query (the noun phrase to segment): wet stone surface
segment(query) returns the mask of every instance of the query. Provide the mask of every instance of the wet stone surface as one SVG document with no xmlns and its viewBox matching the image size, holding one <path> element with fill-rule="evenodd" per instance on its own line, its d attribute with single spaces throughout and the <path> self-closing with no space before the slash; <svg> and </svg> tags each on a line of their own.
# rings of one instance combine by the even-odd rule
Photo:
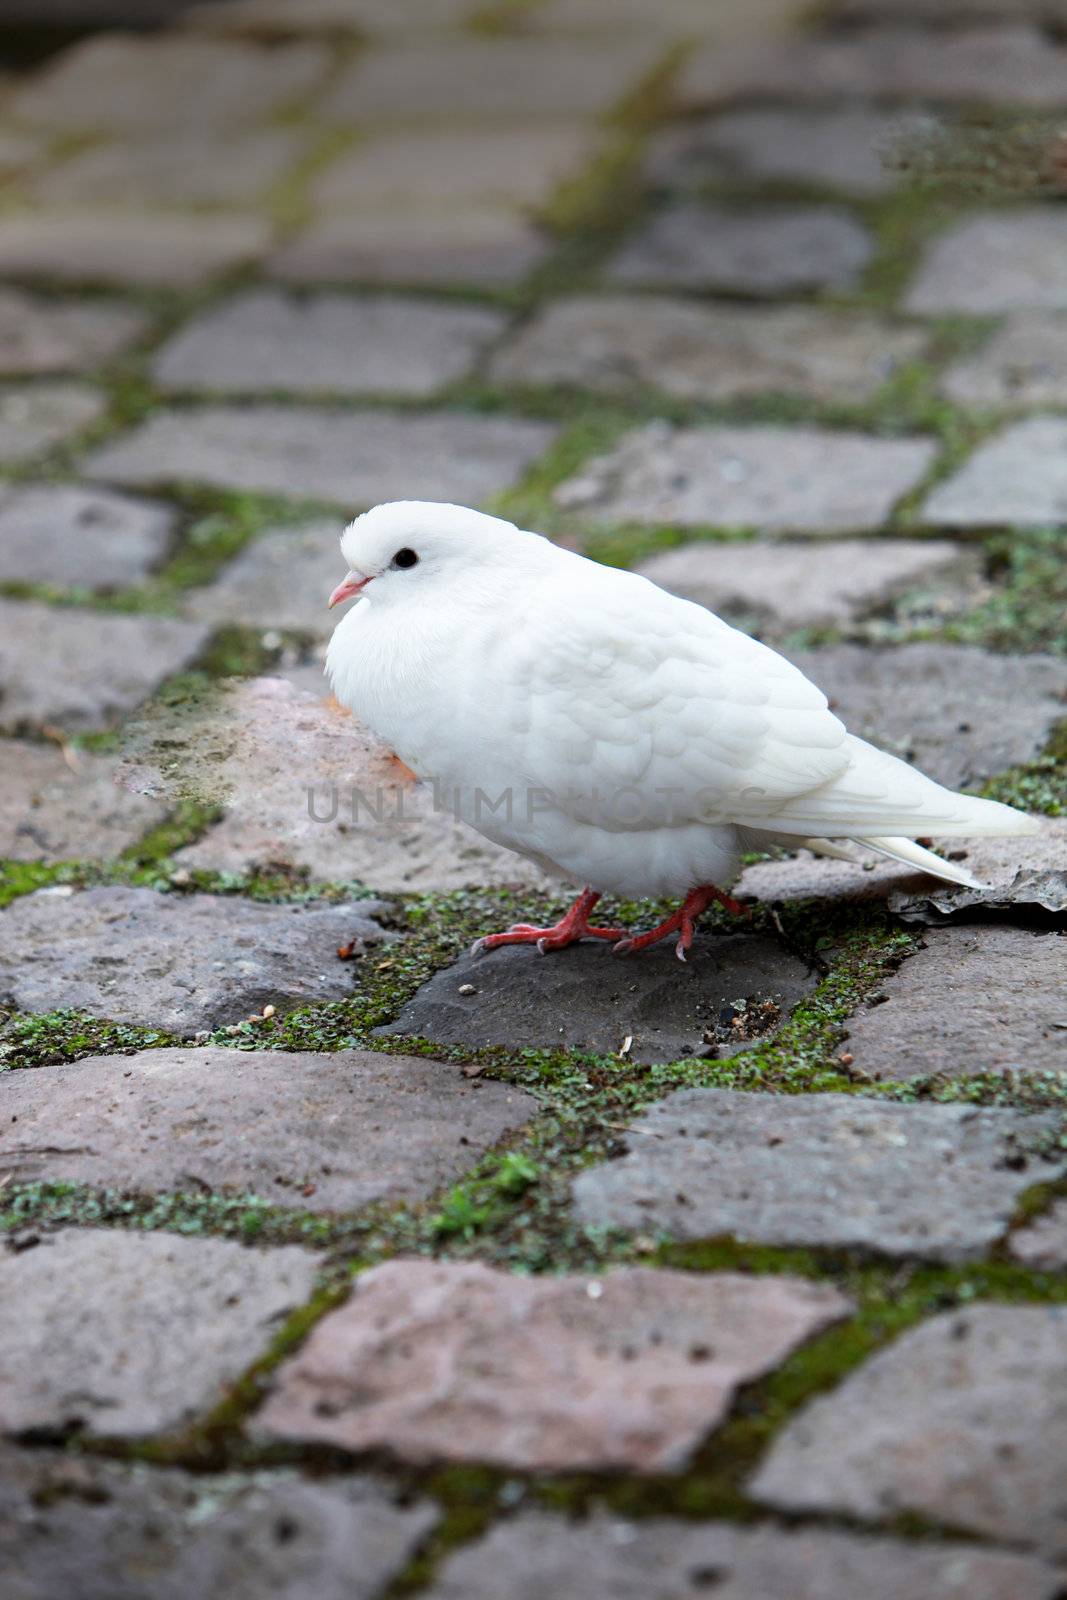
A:
<svg viewBox="0 0 1067 1600">
<path fill-rule="evenodd" d="M 111 726 L 142 703 L 164 678 L 192 664 L 207 642 L 210 630 L 199 624 L 158 617 L 110 614 L 104 629 L 99 613 L 67 607 L 60 613 L 41 603 L 0 599 L 0 729 L 10 733 L 50 726 L 72 731 L 88 731 Z M 49 671 L 41 671 L 41 661 L 48 661 Z"/>
<path fill-rule="evenodd" d="M 1067 1170 L 1067 1155 L 1046 1159 L 1043 1152 L 1056 1125 L 1054 1118 L 966 1106 L 884 1103 L 838 1094 L 777 1097 L 715 1089 L 679 1090 L 644 1113 L 628 1136 L 626 1156 L 583 1172 L 573 1184 L 577 1215 L 584 1224 L 693 1240 L 726 1234 L 743 1241 L 780 1245 L 862 1248 L 888 1254 L 957 1261 L 978 1256 L 1005 1233 L 1018 1197 L 1034 1183 L 1051 1180 Z"/>
<path fill-rule="evenodd" d="M 274 905 L 206 895 L 163 895 L 149 889 L 93 888 L 77 893 L 45 891 L 18 899 L 0 915 L 4 938 L 0 962 L 0 996 L 28 1013 L 75 1006 L 103 1018 L 187 1034 L 241 1021 L 271 1003 L 281 1012 L 317 1000 L 343 999 L 353 991 L 353 968 L 337 958 L 337 947 L 353 945 L 356 955 L 390 937 L 374 919 L 382 905 L 371 900 L 345 905 Z"/>
<path fill-rule="evenodd" d="M 481 417 L 461 413 L 406 416 L 376 410 L 355 412 L 306 407 L 298 411 L 275 405 L 247 409 L 219 407 L 156 413 L 147 423 L 90 456 L 89 476 L 108 481 L 142 486 L 186 479 L 222 487 L 318 498 L 356 508 L 395 498 L 429 498 L 475 504 L 511 485 L 548 445 L 557 431 L 552 424 L 501 416 Z"/>
<path fill-rule="evenodd" d="M 867 1600 L 1056 1600 L 1061 1580 L 1055 1569 L 1040 1559 L 963 1544 L 914 1543 L 829 1529 L 736 1526 L 659 1518 L 629 1522 L 598 1513 L 581 1522 L 528 1510 L 494 1527 L 487 1536 L 452 1554 L 427 1592 L 427 1600 L 497 1600 L 503 1588 L 517 1600 L 546 1600 L 565 1593 L 575 1573 L 581 1573 L 581 1600 L 662 1600 L 695 1597 L 718 1586 L 732 1600 L 852 1600 L 861 1593 Z"/>
<path fill-rule="evenodd" d="M 188 1191 L 237 1195 L 253 1192 L 276 1203 L 314 1211 L 356 1210 L 377 1202 L 421 1201 L 462 1174 L 484 1151 L 537 1114 L 538 1102 L 504 1083 L 465 1079 L 457 1065 L 356 1051 L 316 1054 L 218 1049 L 164 1049 L 8 1074 L 0 1086 L 0 1115 L 10 1124 L 0 1136 L 0 1175 L 19 1183 L 44 1178 L 135 1192 Z"/>
<path fill-rule="evenodd" d="M 158 801 L 122 790 L 116 785 L 117 761 L 83 751 L 71 753 L 68 760 L 55 745 L 41 745 L 23 741 L 0 741 L 0 858 L 53 862 L 63 860 L 112 858 L 136 842 L 165 818 L 167 808 Z"/>
<path fill-rule="evenodd" d="M 12 1448 L 0 1451 L 0 1562 L 19 1576 L 14 1600 L 51 1600 L 55 1595 L 80 1593 L 117 1600 L 170 1600 L 192 1594 L 203 1600 L 373 1600 L 405 1564 L 438 1519 L 434 1508 L 426 1501 L 400 1504 L 390 1487 L 361 1476 L 323 1482 L 290 1470 L 204 1475 Z"/>
<path fill-rule="evenodd" d="M 750 1487 L 757 1499 L 781 1509 L 833 1511 L 879 1521 L 910 1509 L 957 1528 L 1037 1550 L 1061 1561 L 1067 1554 L 1067 1530 L 1063 1517 L 1067 1448 L 1063 1398 L 1067 1388 L 1067 1307 L 984 1305 L 944 1313 L 912 1330 L 867 1361 L 830 1394 L 812 1402 L 784 1429 Z"/>
<path fill-rule="evenodd" d="M 0 581 L 49 584 L 58 588 L 103 591 L 125 588 L 143 578 L 165 558 L 178 521 L 172 507 L 105 491 L 56 485 L 48 487 L 31 486 L 0 493 Z"/>
<path fill-rule="evenodd" d="M 463 376 L 505 324 L 502 316 L 486 308 L 460 305 L 449 306 L 392 296 L 364 297 L 330 295 L 293 301 L 278 291 L 254 291 L 203 314 L 176 334 L 153 363 L 156 379 L 165 388 L 231 392 L 390 393 L 424 396 Z"/>
<path fill-rule="evenodd" d="M 10 1433 L 79 1428 L 92 1435 L 142 1435 L 184 1426 L 219 1402 L 230 1384 L 266 1349 L 283 1318 L 310 1297 L 319 1258 L 293 1246 L 267 1252 L 253 1251 L 230 1241 L 103 1230 L 73 1230 L 45 1236 L 32 1249 L 0 1252 L 0 1430 Z"/>
<path fill-rule="evenodd" d="M 359 1277 L 351 1301 L 320 1323 L 296 1357 L 281 1368 L 273 1393 L 253 1426 L 261 1438 L 325 1441 L 353 1451 L 381 1448 L 415 1462 L 483 1460 L 522 1470 L 628 1467 L 656 1471 L 678 1471 L 706 1433 L 723 1420 L 738 1385 L 774 1368 L 791 1350 L 849 1313 L 849 1302 L 833 1288 L 784 1277 L 756 1280 L 729 1273 L 701 1276 L 637 1268 L 616 1269 L 599 1278 L 516 1276 L 481 1265 L 394 1260 Z"/>
<path fill-rule="evenodd" d="M 768 204 L 754 210 L 688 203 L 667 207 L 625 246 L 609 268 L 609 279 L 616 284 L 663 286 L 736 291 L 753 297 L 805 293 L 817 289 L 854 287 L 873 250 L 869 234 L 849 212 L 835 207 Z"/>
<path fill-rule="evenodd" d="M 749 934 L 698 934 L 685 965 L 677 960 L 672 938 L 631 958 L 612 958 L 609 944 L 587 941 L 542 957 L 533 946 L 505 947 L 478 957 L 465 956 L 433 977 L 403 1008 L 397 1021 L 378 1030 L 383 1035 L 422 1036 L 441 1044 L 544 1049 L 560 1048 L 617 1054 L 629 1038 L 628 1059 L 647 1063 L 675 1060 L 684 1057 L 729 1055 L 774 1031 L 818 981 L 818 972 L 771 937 Z"/>
<path fill-rule="evenodd" d="M 874 318 L 803 307 L 712 307 L 664 296 L 578 296 L 552 303 L 508 341 L 491 362 L 490 375 L 504 382 L 531 385 L 565 384 L 613 393 L 644 385 L 686 399 L 725 399 L 764 392 L 796 393 L 824 400 L 862 400 L 870 397 L 904 363 L 922 355 L 926 341 L 921 330 L 891 326 Z"/>
<path fill-rule="evenodd" d="M 846 1045 L 860 1071 L 875 1079 L 900 1080 L 933 1074 L 964 1078 L 988 1072 L 1061 1072 L 1067 1084 L 1067 1001 L 1064 997 L 1064 976 L 1067 971 L 1067 937 L 1045 928 L 962 924 L 922 930 L 923 947 L 885 980 L 878 1005 L 860 1010 L 849 1022 Z"/>
<path fill-rule="evenodd" d="M 881 526 L 898 500 L 918 483 L 934 456 L 935 445 L 927 439 L 883 439 L 810 427 L 736 426 L 674 428 L 659 420 L 625 434 L 610 453 L 583 464 L 577 475 L 558 487 L 554 496 L 561 507 L 601 521 L 635 520 L 813 534 L 865 530 Z"/>
<path fill-rule="evenodd" d="M 970 788 L 1015 765 L 1028 762 L 1040 753 L 1067 706 L 1067 662 L 1049 655 L 1007 656 L 972 648 L 921 643 L 876 650 L 848 644 L 789 654 L 791 659 L 828 695 L 832 709 L 843 718 L 850 731 L 916 766 L 936 780 L 952 788 Z"/>
</svg>

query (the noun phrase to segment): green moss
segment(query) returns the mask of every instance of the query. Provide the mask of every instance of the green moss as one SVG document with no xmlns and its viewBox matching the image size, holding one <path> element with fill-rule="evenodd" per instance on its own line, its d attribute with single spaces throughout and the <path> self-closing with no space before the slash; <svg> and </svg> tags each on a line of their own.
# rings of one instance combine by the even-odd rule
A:
<svg viewBox="0 0 1067 1600">
<path fill-rule="evenodd" d="M 89 1056 L 137 1051 L 173 1045 L 181 1041 L 163 1030 L 102 1021 L 74 1008 L 64 1008 L 46 1014 L 9 1016 L 0 1030 L 0 1069 L 33 1068 L 70 1062 Z M 0 1011 L 0 1023 L 5 1018 Z"/>
</svg>

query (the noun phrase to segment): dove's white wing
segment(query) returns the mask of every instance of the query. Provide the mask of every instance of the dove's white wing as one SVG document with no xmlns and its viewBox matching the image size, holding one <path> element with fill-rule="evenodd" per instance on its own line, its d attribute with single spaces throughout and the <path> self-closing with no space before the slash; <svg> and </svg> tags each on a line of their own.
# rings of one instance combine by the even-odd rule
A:
<svg viewBox="0 0 1067 1600">
<path fill-rule="evenodd" d="M 550 585 L 522 607 L 523 625 L 505 651 L 505 699 L 524 741 L 528 776 L 560 796 L 576 779 L 579 794 L 594 785 L 632 786 L 642 794 L 641 826 L 683 825 L 696 820 L 729 821 L 763 831 L 794 836 L 850 838 L 895 833 L 1025 831 L 1029 821 L 1007 807 L 950 792 L 905 763 L 851 736 L 829 708 L 825 695 L 785 658 L 727 625 L 699 605 L 679 599 L 637 575 L 599 567 L 558 551 L 561 559 Z"/>
</svg>

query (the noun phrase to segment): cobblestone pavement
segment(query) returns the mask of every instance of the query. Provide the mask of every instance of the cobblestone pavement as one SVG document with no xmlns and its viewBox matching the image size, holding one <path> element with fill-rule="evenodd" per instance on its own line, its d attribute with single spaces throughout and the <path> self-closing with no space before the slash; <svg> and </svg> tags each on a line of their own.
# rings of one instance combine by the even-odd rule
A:
<svg viewBox="0 0 1067 1600">
<path fill-rule="evenodd" d="M 169 31 L 94 34 L 29 60 L 21 32 L 0 39 L 0 841 L 0 1586 L 11 1600 L 401 1600 L 677 1600 L 1055 1600 L 1067 1581 L 1067 562 L 1067 5 L 1055 0 L 831 0 L 819 9 L 759 0 L 216 0 L 153 8 Z M 514 948 L 471 962 L 469 939 L 516 913 L 550 914 L 564 891 L 462 829 L 325 696 L 321 665 L 342 518 L 391 496 L 461 499 L 496 510 L 707 604 L 796 657 L 861 732 L 944 779 L 1045 814 L 1035 840 L 955 845 L 997 892 L 989 915 L 887 863 L 752 859 L 741 881 L 752 925 L 709 916 L 687 971 L 659 950 L 626 964 L 584 945 L 545 962 Z"/>
</svg>

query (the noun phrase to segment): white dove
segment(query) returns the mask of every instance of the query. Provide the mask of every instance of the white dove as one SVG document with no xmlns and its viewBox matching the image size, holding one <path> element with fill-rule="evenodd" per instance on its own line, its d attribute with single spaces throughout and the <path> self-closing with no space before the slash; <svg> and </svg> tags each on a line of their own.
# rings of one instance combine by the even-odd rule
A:
<svg viewBox="0 0 1067 1600">
<path fill-rule="evenodd" d="M 544 953 L 588 936 L 612 941 L 618 954 L 640 950 L 675 932 L 683 961 L 698 918 L 713 900 L 742 911 L 728 896 L 746 850 L 800 846 L 848 858 L 839 841 L 854 842 L 951 882 L 973 884 L 970 874 L 913 842 L 913 835 L 1003 835 L 1035 832 L 1037 823 L 1006 805 L 953 792 L 848 732 L 819 690 L 782 656 L 731 627 L 703 607 L 672 595 L 637 574 L 600 565 L 500 519 L 464 507 L 415 501 L 383 504 L 354 519 L 340 538 L 348 573 L 329 598 L 329 606 L 360 596 L 332 635 L 326 667 L 336 697 L 391 746 L 420 779 L 433 780 L 442 803 L 486 837 L 585 887 L 569 912 L 552 928 L 519 925 L 481 939 L 475 949 L 532 941 Z M 604 892 L 627 898 L 678 897 L 680 910 L 639 936 L 589 924 L 590 913 Z"/>
</svg>

